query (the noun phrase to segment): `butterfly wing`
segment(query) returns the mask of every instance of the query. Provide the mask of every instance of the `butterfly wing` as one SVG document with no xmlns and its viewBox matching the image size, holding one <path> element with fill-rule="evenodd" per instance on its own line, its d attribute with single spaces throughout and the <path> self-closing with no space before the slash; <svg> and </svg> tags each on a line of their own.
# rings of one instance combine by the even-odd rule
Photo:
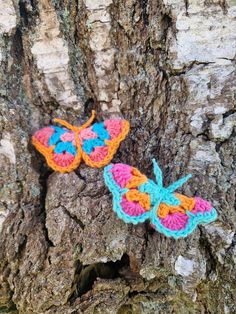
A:
<svg viewBox="0 0 236 314">
<path fill-rule="evenodd" d="M 143 222 L 149 218 L 150 212 L 150 198 L 148 194 L 140 192 L 140 187 L 148 181 L 146 177 L 140 173 L 137 169 L 127 165 L 117 163 L 119 164 L 111 164 L 104 168 L 104 176 L 105 182 L 109 189 L 113 195 L 113 210 L 117 213 L 118 217 L 127 223 L 131 223 L 135 224 Z"/>
<path fill-rule="evenodd" d="M 75 132 L 71 131 L 64 127 L 50 126 L 39 130 L 32 137 L 32 143 L 36 148 L 46 159 L 49 166 L 53 169 L 62 173 L 69 172 L 73 170 L 79 166 L 81 159 L 81 150 L 78 136 Z"/>
<path fill-rule="evenodd" d="M 179 200 L 179 205 L 169 205 L 166 203 L 160 203 L 160 204 L 157 210 L 152 210 L 151 217 L 151 222 L 153 227 L 158 231 L 164 234 L 169 237 L 172 237 L 176 239 L 187 236 L 200 224 L 204 224 L 209 223 L 217 219 L 217 212 L 210 203 L 198 197 L 190 198 L 180 194 L 173 195 Z"/>
<path fill-rule="evenodd" d="M 99 168 L 105 166 L 110 162 L 113 157 L 119 146 L 121 141 L 125 138 L 129 131 L 129 122 L 125 120 L 119 119 L 114 119 L 110 120 L 105 120 L 104 122 L 96 123 L 89 127 L 81 131 L 79 135 L 80 142 L 82 149 L 82 157 L 85 162 L 88 166 L 93 167 Z"/>
</svg>

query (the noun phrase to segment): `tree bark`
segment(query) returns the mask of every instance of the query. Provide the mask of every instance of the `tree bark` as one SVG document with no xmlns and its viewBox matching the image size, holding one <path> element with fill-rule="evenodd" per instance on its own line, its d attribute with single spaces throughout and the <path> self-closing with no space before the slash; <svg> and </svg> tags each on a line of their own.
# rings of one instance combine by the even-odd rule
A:
<svg viewBox="0 0 236 314">
<path fill-rule="evenodd" d="M 0 147 L 0 224 L 1 228 L 0 247 L 0 313 L 55 313 L 59 314 L 76 313 L 236 313 L 236 278 L 235 151 L 235 137 L 236 113 L 235 106 L 236 0 L 189 1 L 171 0 L 18 0 L 0 0 L 0 126 L 1 130 Z M 83 164 L 74 172 L 67 174 L 52 173 L 44 159 L 31 145 L 30 136 L 38 129 L 51 123 L 53 118 L 59 117 L 77 126 L 89 117 L 92 109 L 97 110 L 97 120 L 118 116 L 130 120 L 131 130 L 113 160 L 135 166 L 152 178 L 151 158 L 156 158 L 162 168 L 167 184 L 190 172 L 194 178 L 180 191 L 190 195 L 199 195 L 213 203 L 219 214 L 217 222 L 197 228 L 190 237 L 179 240 L 170 239 L 154 231 L 146 223 L 135 226 L 120 221 L 112 210 L 112 198 L 103 181 L 103 169 L 92 169 Z"/>
</svg>

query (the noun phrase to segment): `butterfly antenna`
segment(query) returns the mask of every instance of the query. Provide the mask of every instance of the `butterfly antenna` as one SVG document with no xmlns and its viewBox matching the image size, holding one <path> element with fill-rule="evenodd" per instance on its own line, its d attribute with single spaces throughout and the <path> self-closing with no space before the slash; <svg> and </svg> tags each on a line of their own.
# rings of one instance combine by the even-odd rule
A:
<svg viewBox="0 0 236 314">
<path fill-rule="evenodd" d="M 155 178 L 156 176 L 156 181 L 158 186 L 161 187 L 163 186 L 163 180 L 162 171 L 158 165 L 158 164 L 155 159 L 152 159 L 154 170 Z"/>
<path fill-rule="evenodd" d="M 172 193 L 177 189 L 180 187 L 189 180 L 192 176 L 191 174 L 188 175 L 178 180 L 169 186 L 167 189 L 170 193 Z"/>
<path fill-rule="evenodd" d="M 53 121 L 62 125 L 69 129 L 69 130 L 76 131 L 77 128 L 73 126 L 69 123 L 64 120 L 58 118 L 54 118 L 56 119 L 53 119 Z"/>
<path fill-rule="evenodd" d="M 90 125 L 93 121 L 95 117 L 95 112 L 96 111 L 92 110 L 92 114 L 90 118 L 85 124 L 80 127 L 76 127 L 72 125 L 64 120 L 57 118 L 53 119 L 53 121 L 60 124 L 64 126 L 70 130 L 75 131 L 80 131 L 84 129 Z"/>
<path fill-rule="evenodd" d="M 91 125 L 95 117 L 95 113 L 96 114 L 95 110 L 92 110 L 92 114 L 88 121 L 80 127 L 80 130 L 82 130 L 86 128 Z"/>
</svg>

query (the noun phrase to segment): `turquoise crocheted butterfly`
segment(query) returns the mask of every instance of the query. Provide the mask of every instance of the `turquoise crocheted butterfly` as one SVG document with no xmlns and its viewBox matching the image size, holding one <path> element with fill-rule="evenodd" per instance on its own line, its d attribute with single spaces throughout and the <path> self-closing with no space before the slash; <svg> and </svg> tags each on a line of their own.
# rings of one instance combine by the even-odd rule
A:
<svg viewBox="0 0 236 314">
<path fill-rule="evenodd" d="M 162 172 L 155 160 L 153 160 L 154 170 L 156 181 L 150 180 L 137 169 L 128 165 L 119 163 L 106 166 L 104 170 L 104 178 L 106 184 L 113 195 L 113 209 L 121 219 L 127 223 L 131 223 L 135 224 L 149 220 L 154 228 L 167 236 L 177 239 L 181 237 L 185 237 L 191 233 L 196 228 L 198 224 L 204 224 L 209 223 L 217 219 L 217 212 L 210 203 L 199 197 L 193 197 L 191 198 L 175 192 L 178 188 L 184 184 L 191 176 L 190 174 L 167 187 L 163 187 L 163 181 Z"/>
</svg>

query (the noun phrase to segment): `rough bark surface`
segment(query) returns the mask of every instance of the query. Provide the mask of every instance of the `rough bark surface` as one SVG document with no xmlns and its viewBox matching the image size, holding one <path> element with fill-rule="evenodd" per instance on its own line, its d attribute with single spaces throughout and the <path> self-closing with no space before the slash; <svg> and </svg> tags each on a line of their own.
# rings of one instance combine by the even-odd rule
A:
<svg viewBox="0 0 236 314">
<path fill-rule="evenodd" d="M 236 112 L 235 108 L 236 78 L 235 66 L 236 44 L 236 0 L 70 0 L 0 0 L 0 187 L 0 312 L 29 314 L 74 313 L 230 313 L 236 313 L 236 286 L 235 141 Z M 166 184 L 187 173 L 193 173 L 193 179 L 181 191 L 191 195 L 199 194 L 212 202 L 219 212 L 218 222 L 199 228 L 188 238 L 176 241 L 163 236 L 144 224 L 136 226 L 128 225 L 119 220 L 112 211 L 112 198 L 103 184 L 102 171 L 82 166 L 74 172 L 63 175 L 50 171 L 44 160 L 32 147 L 30 139 L 33 132 L 50 123 L 54 117 L 64 118 L 73 124 L 81 124 L 95 108 L 99 118 L 118 116 L 128 119 L 131 124 L 130 134 L 122 144 L 114 160 L 129 163 L 152 177 L 151 158 L 157 158 L 164 172 Z"/>
</svg>

